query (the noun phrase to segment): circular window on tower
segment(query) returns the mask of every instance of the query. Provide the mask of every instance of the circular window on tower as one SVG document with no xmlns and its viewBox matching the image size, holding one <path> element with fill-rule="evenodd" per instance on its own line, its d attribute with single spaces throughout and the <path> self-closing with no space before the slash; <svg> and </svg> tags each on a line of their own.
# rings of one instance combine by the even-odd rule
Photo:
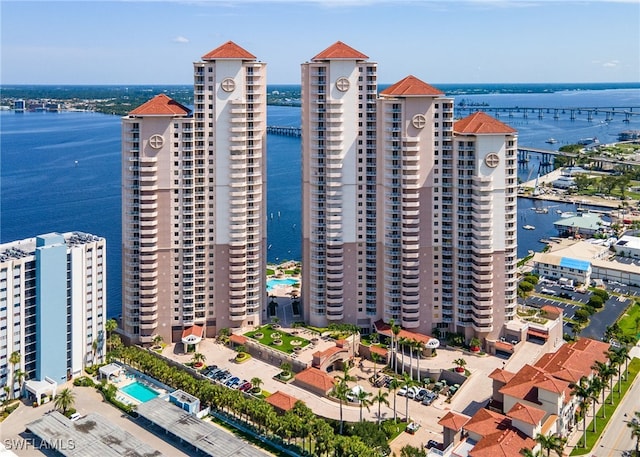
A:
<svg viewBox="0 0 640 457">
<path fill-rule="evenodd" d="M 153 134 L 149 139 L 149 144 L 152 148 L 157 149 L 161 149 L 164 144 L 164 137 L 158 134 Z"/>
<path fill-rule="evenodd" d="M 426 117 L 422 114 L 417 114 L 413 116 L 412 120 L 412 124 L 415 128 L 420 129 L 424 128 L 426 124 Z"/>
<path fill-rule="evenodd" d="M 345 77 L 342 77 L 338 78 L 335 84 L 337 89 L 342 92 L 346 92 L 349 89 L 350 85 L 349 79 Z"/>
<path fill-rule="evenodd" d="M 494 153 L 489 153 L 485 158 L 485 163 L 487 166 L 491 168 L 495 168 L 499 165 L 500 161 L 498 154 Z"/>
<path fill-rule="evenodd" d="M 236 86 L 235 81 L 231 78 L 226 78 L 222 81 L 221 86 L 221 88 L 226 92 L 230 92 L 234 91 Z"/>
</svg>

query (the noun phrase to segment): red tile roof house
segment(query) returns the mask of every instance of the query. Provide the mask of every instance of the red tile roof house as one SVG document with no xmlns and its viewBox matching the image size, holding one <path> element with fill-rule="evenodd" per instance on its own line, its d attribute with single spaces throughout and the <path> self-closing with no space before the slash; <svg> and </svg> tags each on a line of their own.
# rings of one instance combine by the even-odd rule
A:
<svg viewBox="0 0 640 457">
<path fill-rule="evenodd" d="M 273 406 L 278 413 L 284 413 L 292 409 L 297 401 L 301 401 L 296 398 L 292 396 L 280 391 L 276 391 L 265 399 L 265 401 Z"/>
<path fill-rule="evenodd" d="M 593 373 L 592 367 L 596 361 L 605 362 L 609 344 L 581 337 L 576 343 L 565 343 L 554 353 L 545 354 L 533 365 L 524 365 L 516 374 L 502 369 L 495 369 L 489 376 L 493 381 L 492 405 L 501 405 L 502 412 L 482 408 L 471 418 L 459 413 L 449 412 L 438 423 L 443 426 L 444 446 L 453 450 L 465 448 L 469 457 L 500 456 L 517 456 L 523 447 L 534 449 L 536 445 L 534 438 L 539 434 L 547 435 L 556 433 L 565 437 L 575 424 L 575 414 L 578 399 L 572 395 L 572 386 L 584 376 L 591 377 Z"/>
<path fill-rule="evenodd" d="M 293 384 L 310 391 L 321 396 L 326 396 L 333 389 L 335 382 L 334 378 L 318 368 L 310 367 L 296 375 Z"/>
</svg>

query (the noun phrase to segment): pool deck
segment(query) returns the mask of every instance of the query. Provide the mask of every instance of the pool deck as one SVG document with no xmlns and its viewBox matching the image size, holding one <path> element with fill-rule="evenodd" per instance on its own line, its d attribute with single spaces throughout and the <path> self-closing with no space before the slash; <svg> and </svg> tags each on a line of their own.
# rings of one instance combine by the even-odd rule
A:
<svg viewBox="0 0 640 457">
<path fill-rule="evenodd" d="M 269 265 L 268 267 L 274 270 L 274 274 L 267 277 L 267 280 L 272 279 L 294 279 L 298 281 L 299 286 L 295 287 L 283 284 L 276 286 L 268 292 L 269 298 L 274 300 L 278 305 L 276 315 L 284 326 L 300 320 L 300 315 L 293 315 L 292 302 L 300 297 L 301 285 L 301 279 L 300 275 L 296 275 L 286 274 L 286 271 L 299 267 L 299 262 L 290 261 L 277 265 Z"/>
<path fill-rule="evenodd" d="M 116 395 L 116 399 L 120 402 L 133 405 L 137 405 L 141 403 L 139 400 L 129 395 L 121 389 L 137 381 L 138 382 L 150 388 L 158 393 L 160 397 L 161 397 L 169 393 L 168 391 L 160 386 L 146 380 L 142 377 L 130 372 L 126 371 L 117 377 L 109 381 L 119 389 Z"/>
</svg>

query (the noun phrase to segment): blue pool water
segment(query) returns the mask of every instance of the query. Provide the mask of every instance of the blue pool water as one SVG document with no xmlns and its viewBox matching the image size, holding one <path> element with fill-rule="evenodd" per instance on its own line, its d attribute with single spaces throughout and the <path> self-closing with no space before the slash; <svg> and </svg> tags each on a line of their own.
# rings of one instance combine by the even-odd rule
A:
<svg viewBox="0 0 640 457">
<path fill-rule="evenodd" d="M 146 402 L 158 396 L 160 394 L 152 389 L 137 381 L 121 388 L 120 390 L 135 399 L 142 403 Z"/>
<path fill-rule="evenodd" d="M 267 287 L 267 291 L 270 292 L 276 287 L 278 286 L 287 285 L 289 286 L 298 283 L 299 281 L 298 279 L 290 278 L 276 279 L 278 278 L 270 278 L 272 279 L 267 279 L 266 283 Z"/>
</svg>

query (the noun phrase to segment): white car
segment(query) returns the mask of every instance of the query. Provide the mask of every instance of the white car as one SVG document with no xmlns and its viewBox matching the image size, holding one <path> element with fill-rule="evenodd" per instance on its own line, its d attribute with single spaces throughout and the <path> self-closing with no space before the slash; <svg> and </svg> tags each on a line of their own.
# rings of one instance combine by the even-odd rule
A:
<svg viewBox="0 0 640 457">
<path fill-rule="evenodd" d="M 406 386 L 404 386 L 398 391 L 398 395 L 403 396 L 405 396 L 407 394 L 407 390 L 408 390 Z"/>
<path fill-rule="evenodd" d="M 76 412 L 71 415 L 70 418 L 71 421 L 76 421 L 83 417 L 82 416 L 81 414 Z"/>
</svg>

